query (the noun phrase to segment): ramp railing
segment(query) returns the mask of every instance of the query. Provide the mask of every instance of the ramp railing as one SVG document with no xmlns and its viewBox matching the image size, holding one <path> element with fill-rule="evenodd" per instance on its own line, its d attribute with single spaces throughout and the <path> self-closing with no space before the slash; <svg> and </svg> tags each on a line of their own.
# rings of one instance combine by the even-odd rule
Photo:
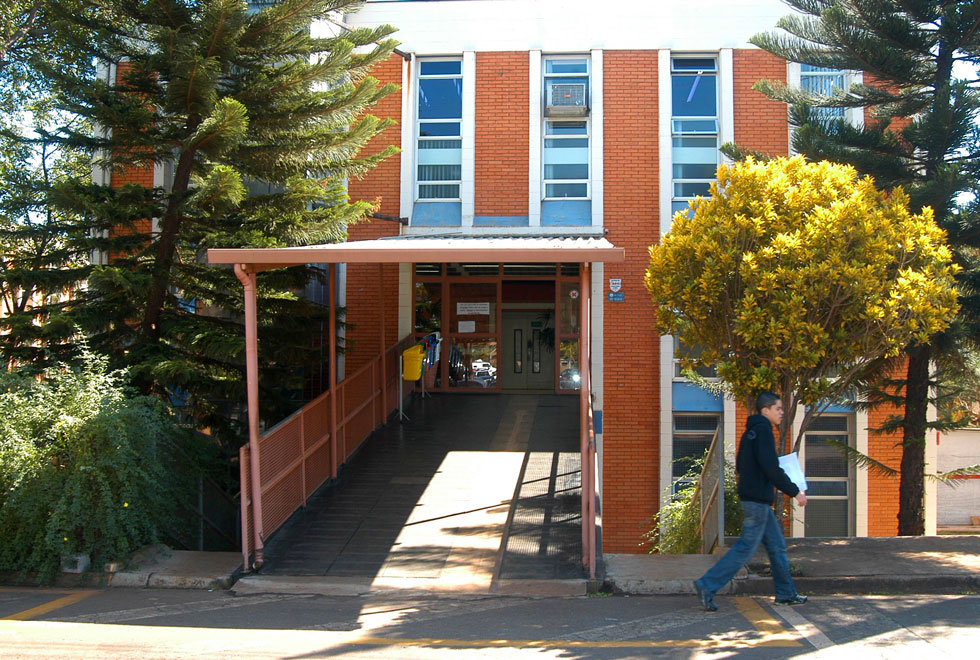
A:
<svg viewBox="0 0 980 660">
<path fill-rule="evenodd" d="M 306 505 L 307 500 L 327 479 L 336 476 L 338 469 L 374 430 L 385 423 L 390 413 L 398 408 L 399 354 L 414 342 L 413 335 L 408 335 L 376 358 L 259 436 L 260 488 L 263 538 L 270 536 L 297 510 Z M 250 446 L 246 444 L 240 448 L 242 537 L 243 566 L 251 566 L 250 558 L 254 549 L 250 465 Z M 331 411 L 336 408 L 337 420 L 331 420 Z M 336 397 L 336 406 L 331 406 L 331 397 Z M 331 428 L 336 428 L 336 437 L 331 437 Z"/>
<path fill-rule="evenodd" d="M 718 545 L 723 542 L 724 526 L 724 487 L 723 483 L 724 467 L 724 452 L 721 443 L 720 427 L 715 432 L 706 454 L 702 471 L 696 486 L 694 501 L 699 503 L 700 511 L 699 524 L 700 550 L 701 554 L 711 554 Z"/>
</svg>

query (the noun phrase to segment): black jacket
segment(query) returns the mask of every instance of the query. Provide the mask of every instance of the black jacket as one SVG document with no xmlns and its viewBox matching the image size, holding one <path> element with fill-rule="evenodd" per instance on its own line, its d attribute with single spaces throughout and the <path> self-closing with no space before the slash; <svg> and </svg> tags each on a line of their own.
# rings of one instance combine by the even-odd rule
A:
<svg viewBox="0 0 980 660">
<path fill-rule="evenodd" d="M 738 474 L 738 493 L 741 500 L 773 505 L 774 500 L 774 487 L 792 497 L 799 493 L 799 489 L 788 477 L 779 465 L 770 421 L 761 414 L 754 414 L 748 418 L 745 431 L 742 436 L 736 458 L 736 470 Z"/>
</svg>

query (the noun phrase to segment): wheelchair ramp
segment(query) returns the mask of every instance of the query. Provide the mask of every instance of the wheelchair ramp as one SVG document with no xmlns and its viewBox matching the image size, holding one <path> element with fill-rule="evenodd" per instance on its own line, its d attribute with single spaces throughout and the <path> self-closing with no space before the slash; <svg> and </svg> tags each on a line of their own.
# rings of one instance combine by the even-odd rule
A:
<svg viewBox="0 0 980 660">
<path fill-rule="evenodd" d="M 416 399 L 406 411 L 410 421 L 393 420 L 373 435 L 343 469 L 337 481 L 321 489 L 266 545 L 266 562 L 261 575 L 323 576 L 359 585 L 487 591 L 498 581 L 538 579 L 584 579 L 581 563 L 581 472 L 578 448 L 578 397 L 549 394 L 452 394 Z"/>
</svg>

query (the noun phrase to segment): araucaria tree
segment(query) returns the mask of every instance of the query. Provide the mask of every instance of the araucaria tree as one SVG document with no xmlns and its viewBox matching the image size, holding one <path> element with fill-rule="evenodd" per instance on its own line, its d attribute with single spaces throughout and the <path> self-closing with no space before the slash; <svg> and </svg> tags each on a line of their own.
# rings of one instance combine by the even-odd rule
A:
<svg viewBox="0 0 980 660">
<path fill-rule="evenodd" d="M 283 0 L 255 10 L 242 0 L 90 0 L 98 12 L 68 11 L 57 19 L 80 25 L 72 49 L 98 65 L 82 72 L 47 66 L 41 71 L 57 92 L 56 106 L 84 120 L 40 135 L 37 139 L 84 149 L 94 160 L 97 180 L 104 173 L 144 172 L 145 181 L 108 186 L 81 179 L 56 182 L 44 189 L 47 203 L 78 222 L 64 231 L 62 248 L 93 260 L 71 272 L 77 293 L 68 301 L 39 304 L 23 313 L 60 331 L 45 334 L 42 355 L 36 351 L 38 337 L 11 332 L 2 338 L 2 350 L 13 362 L 72 355 L 76 330 L 86 334 L 90 348 L 111 356 L 113 366 L 126 367 L 141 391 L 188 403 L 200 424 L 221 430 L 229 421 L 220 407 L 221 400 L 241 400 L 244 357 L 240 286 L 232 272 L 203 264 L 202 253 L 207 247 L 276 247 L 336 242 L 371 209 L 371 203 L 349 201 L 345 179 L 359 176 L 397 150 L 390 148 L 369 157 L 359 157 L 362 146 L 390 124 L 366 113 L 370 106 L 393 89 L 368 76 L 370 67 L 392 54 L 391 27 L 318 34 L 310 31 L 317 21 L 357 8 L 352 0 Z M 267 405 L 290 406 L 301 386 L 302 369 L 328 311 L 300 295 L 306 285 L 324 275 L 313 266 L 270 271 L 259 276 L 260 354 Z M 30 324 L 8 319 L 8 329 L 27 328 Z"/>
<path fill-rule="evenodd" d="M 839 400 L 848 389 L 882 359 L 897 355 L 909 342 L 923 341 L 946 326 L 957 308 L 953 266 L 943 231 L 936 226 L 929 208 L 910 214 L 908 196 L 899 188 L 887 194 L 877 190 L 871 177 L 859 178 L 853 168 L 826 162 L 810 163 L 800 156 L 759 162 L 751 158 L 720 168 L 710 196 L 693 203 L 693 213 L 678 212 L 660 244 L 652 246 L 645 282 L 657 310 L 658 330 L 702 350 L 696 364 L 716 366 L 718 375 L 738 400 L 746 401 L 763 389 L 781 394 L 787 411 L 780 429 L 781 446 L 788 447 L 798 403 L 808 407 L 793 449 L 797 450 L 808 423 L 826 404 Z"/>
<path fill-rule="evenodd" d="M 966 191 L 976 193 L 980 168 L 980 134 L 975 123 L 980 107 L 975 66 L 980 58 L 980 0 L 784 0 L 799 13 L 779 21 L 780 32 L 758 35 L 751 42 L 787 60 L 814 66 L 862 72 L 862 82 L 823 95 L 763 81 L 756 86 L 770 96 L 794 105 L 792 119 L 797 126 L 793 148 L 813 161 L 825 159 L 854 165 L 861 174 L 871 175 L 885 190 L 901 185 L 910 199 L 911 209 L 931 208 L 940 227 L 946 230 L 958 262 L 964 266 L 959 278 L 962 309 L 954 330 L 907 347 L 908 367 L 899 402 L 905 409 L 900 423 L 903 433 L 898 534 L 904 535 L 924 534 L 924 451 L 931 380 L 929 364 L 950 356 L 949 346 L 966 341 L 976 344 L 980 299 L 977 293 L 977 249 L 980 245 L 977 204 L 958 206 Z M 823 121 L 816 107 L 865 108 L 865 125 L 856 127 L 843 120 Z"/>
</svg>

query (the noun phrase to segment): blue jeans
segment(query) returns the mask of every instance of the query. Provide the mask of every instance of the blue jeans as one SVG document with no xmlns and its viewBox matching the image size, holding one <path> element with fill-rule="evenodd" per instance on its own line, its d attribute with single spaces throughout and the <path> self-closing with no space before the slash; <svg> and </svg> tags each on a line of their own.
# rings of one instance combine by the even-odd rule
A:
<svg viewBox="0 0 980 660">
<path fill-rule="evenodd" d="M 696 582 L 699 589 L 712 596 L 732 579 L 739 569 L 753 557 L 760 543 L 764 545 L 769 557 L 777 600 L 792 599 L 798 595 L 789 570 L 784 535 L 771 506 L 755 502 L 743 501 L 744 520 L 741 535 L 724 556 Z"/>
</svg>

